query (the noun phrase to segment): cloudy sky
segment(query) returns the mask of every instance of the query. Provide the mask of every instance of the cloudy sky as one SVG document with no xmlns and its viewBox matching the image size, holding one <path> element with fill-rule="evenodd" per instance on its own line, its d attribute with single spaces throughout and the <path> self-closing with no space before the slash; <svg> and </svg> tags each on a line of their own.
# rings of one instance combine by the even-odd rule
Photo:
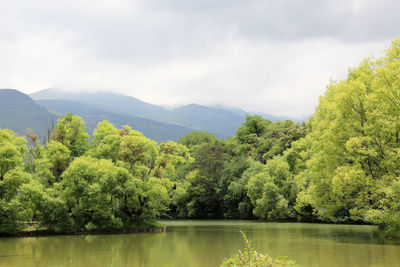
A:
<svg viewBox="0 0 400 267">
<path fill-rule="evenodd" d="M 302 117 L 312 113 L 317 102 L 330 80 L 344 79 L 349 67 L 354 67 L 364 58 L 371 55 L 379 56 L 392 40 L 400 36 L 400 1 L 394 0 L 181 0 L 0 0 L 0 88 L 13 88 L 29 93 L 51 87 L 62 88 L 73 91 L 111 91 L 130 95 L 151 103 L 171 106 L 192 103 L 238 107 L 251 111 L 296 117 Z"/>
</svg>

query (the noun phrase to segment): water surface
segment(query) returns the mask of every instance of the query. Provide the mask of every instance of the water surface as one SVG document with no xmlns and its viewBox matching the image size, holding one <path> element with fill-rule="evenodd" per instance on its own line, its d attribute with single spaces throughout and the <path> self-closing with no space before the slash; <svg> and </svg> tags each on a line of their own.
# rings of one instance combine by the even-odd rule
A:
<svg viewBox="0 0 400 267">
<path fill-rule="evenodd" d="M 26 267 L 35 266 L 46 267 L 69 266 L 153 266 L 218 266 L 224 259 L 243 247 L 243 241 L 241 237 L 240 230 L 244 231 L 252 242 L 254 248 L 258 251 L 275 257 L 284 255 L 288 256 L 304 266 L 400 266 L 400 241 L 394 240 L 384 240 L 371 237 L 371 232 L 376 228 L 372 226 L 289 223 L 269 223 L 253 221 L 197 221 L 184 220 L 180 221 L 164 221 L 168 228 L 166 233 L 119 234 L 115 235 L 61 236 L 15 238 L 0 238 L 0 266 L 6 267 L 22 266 Z"/>
</svg>

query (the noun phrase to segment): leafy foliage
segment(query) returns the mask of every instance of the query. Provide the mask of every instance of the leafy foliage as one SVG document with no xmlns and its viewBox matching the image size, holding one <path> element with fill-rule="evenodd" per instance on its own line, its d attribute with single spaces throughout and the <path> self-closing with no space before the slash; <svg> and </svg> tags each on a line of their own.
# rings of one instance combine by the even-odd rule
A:
<svg viewBox="0 0 400 267">
<path fill-rule="evenodd" d="M 398 220 L 400 212 L 398 208 L 398 185 L 400 165 L 399 151 L 400 147 L 399 131 L 400 107 L 399 97 L 400 75 L 400 40 L 395 40 L 387 51 L 385 57 L 375 60 L 371 58 L 364 61 L 356 68 L 350 70 L 346 80 L 335 82 L 329 85 L 325 94 L 320 99 L 318 108 L 309 122 L 311 133 L 295 147 L 301 147 L 302 170 L 294 177 L 299 189 L 297 200 L 297 210 L 303 210 L 308 207 L 312 209 L 314 215 L 325 221 L 335 222 L 360 221 L 378 224 L 383 229 L 388 229 L 392 232 L 400 231 Z"/>
<path fill-rule="evenodd" d="M 90 143 L 81 118 L 69 114 L 59 120 L 51 136 L 51 140 L 44 145 L 32 136 L 31 145 L 28 149 L 24 138 L 19 137 L 9 130 L 0 130 L 0 233 L 9 234 L 22 230 L 27 222 L 36 219 L 38 227 L 60 232 L 69 232 L 128 228 L 135 225 L 156 225 L 155 220 L 169 209 L 173 191 L 173 183 L 166 177 L 173 178 L 176 167 L 192 160 L 189 151 L 185 146 L 172 142 L 163 143 L 159 145 L 127 126 L 119 130 L 106 121 L 99 124 Z M 32 173 L 28 173 L 23 170 L 26 163 Z"/>
<path fill-rule="evenodd" d="M 198 218 L 257 218 L 265 220 L 294 220 L 334 222 L 359 222 L 377 224 L 383 235 L 400 235 L 400 93 L 400 39 L 394 41 L 384 57 L 378 60 L 368 59 L 350 71 L 346 80 L 331 83 L 320 100 L 315 113 L 305 125 L 289 121 L 272 122 L 259 116 L 248 116 L 232 138 L 221 140 L 206 132 L 194 132 L 181 138 L 179 142 L 168 141 L 158 144 L 128 126 L 118 129 L 106 120 L 99 123 L 90 142 L 82 119 L 71 114 L 60 119 L 47 143 L 42 146 L 32 134 L 29 149 L 26 141 L 9 130 L 0 130 L 0 233 L 12 233 L 20 230 L 25 222 L 37 220 L 40 226 L 60 232 L 112 229 L 118 229 L 140 224 L 154 225 L 159 216 Z M 251 258 L 270 262 L 270 258 L 253 253 Z M 246 254 L 241 253 L 230 264 L 239 264 Z"/>
<path fill-rule="evenodd" d="M 67 147 L 71 152 L 72 156 L 75 157 L 83 155 L 86 151 L 88 147 L 89 136 L 86 131 L 84 122 L 80 117 L 74 116 L 71 112 L 69 114 L 61 118 L 58 123 L 55 127 L 53 132 L 50 136 L 51 140 L 57 141 L 61 143 Z"/>
<path fill-rule="evenodd" d="M 207 133 L 195 132 L 184 137 L 179 140 L 188 145 L 195 159 L 193 163 L 179 170 L 187 174 L 180 174 L 181 179 L 177 190 L 178 194 L 175 198 L 178 216 L 204 218 L 251 218 L 255 216 L 263 219 L 274 220 L 292 220 L 298 217 L 293 208 L 296 203 L 297 189 L 293 179 L 294 175 L 290 170 L 289 157 L 281 156 L 291 145 L 295 141 L 304 136 L 306 132 L 305 126 L 288 121 L 282 122 L 272 122 L 264 119 L 259 116 L 247 116 L 246 120 L 238 130 L 236 136 L 227 140 L 215 140 Z M 266 167 L 261 167 L 266 163 Z"/>
<path fill-rule="evenodd" d="M 240 251 L 236 254 L 225 260 L 221 265 L 221 267 L 239 267 L 243 266 L 250 267 L 300 267 L 300 265 L 296 264 L 295 261 L 288 259 L 285 257 L 273 258 L 267 255 L 259 253 L 252 248 L 251 243 L 247 238 L 244 232 L 241 232 L 244 240 L 245 249 L 244 251 Z"/>
</svg>

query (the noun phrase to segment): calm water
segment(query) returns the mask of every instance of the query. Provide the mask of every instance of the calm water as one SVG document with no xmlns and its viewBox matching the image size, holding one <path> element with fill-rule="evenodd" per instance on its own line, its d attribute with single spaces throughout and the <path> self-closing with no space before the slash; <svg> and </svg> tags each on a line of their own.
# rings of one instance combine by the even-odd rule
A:
<svg viewBox="0 0 400 267">
<path fill-rule="evenodd" d="M 167 221 L 168 231 L 164 233 L 146 234 L 67 236 L 59 236 L 28 238 L 0 238 L 0 266 L 5 267 L 21 266 L 25 267 L 36 266 L 44 267 L 71 266 L 156 266 L 217 266 L 227 257 L 238 250 L 243 248 L 243 243 L 239 230 L 244 231 L 253 242 L 253 246 L 257 251 L 274 256 L 286 255 L 305 266 L 400 266 L 400 241 L 374 239 L 369 234 L 376 228 L 369 226 L 308 224 L 294 223 L 266 223 L 251 221 L 186 221 Z"/>
</svg>

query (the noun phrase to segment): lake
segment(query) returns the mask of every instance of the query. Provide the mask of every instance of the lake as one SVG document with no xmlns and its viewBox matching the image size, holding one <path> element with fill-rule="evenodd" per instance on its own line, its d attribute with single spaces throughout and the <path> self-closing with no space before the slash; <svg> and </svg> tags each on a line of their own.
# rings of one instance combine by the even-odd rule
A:
<svg viewBox="0 0 400 267">
<path fill-rule="evenodd" d="M 243 249 L 243 241 L 239 230 L 244 231 L 252 242 L 254 248 L 259 252 L 268 254 L 274 257 L 285 255 L 304 266 L 400 266 L 400 240 L 385 240 L 370 236 L 376 227 L 364 225 L 341 225 L 290 223 L 268 223 L 255 221 L 235 220 L 179 220 L 177 221 L 163 221 L 167 226 L 167 233 L 116 234 L 108 235 L 60 236 L 13 238 L 0 238 L 0 267 L 7 267 L 21 266 L 26 267 L 35 266 L 46 267 L 69 266 L 155 266 L 218 266 L 221 262 L 239 249 Z"/>
</svg>

